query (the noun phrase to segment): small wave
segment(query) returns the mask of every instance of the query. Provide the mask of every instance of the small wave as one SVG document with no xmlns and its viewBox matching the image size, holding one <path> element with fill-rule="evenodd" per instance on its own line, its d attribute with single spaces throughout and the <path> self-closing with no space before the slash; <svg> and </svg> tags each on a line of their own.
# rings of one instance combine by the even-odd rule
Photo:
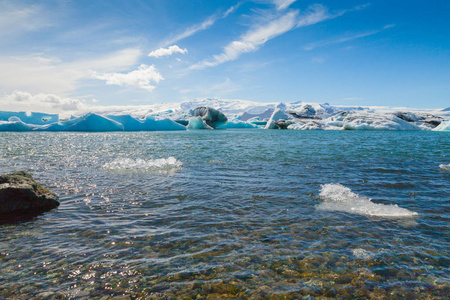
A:
<svg viewBox="0 0 450 300">
<path fill-rule="evenodd" d="M 341 211 L 356 214 L 383 217 L 410 217 L 418 215 L 417 213 L 404 208 L 398 207 L 398 205 L 386 205 L 373 203 L 370 198 L 362 196 L 352 192 L 351 189 L 340 184 L 324 184 L 320 192 L 320 196 L 324 201 L 317 208 L 321 210 L 334 211 Z"/>
<path fill-rule="evenodd" d="M 450 171 L 450 164 L 446 165 L 445 164 L 441 164 L 439 167 L 440 169 L 446 171 Z"/>
<path fill-rule="evenodd" d="M 167 157 L 169 158 L 153 159 L 147 160 L 141 159 L 137 159 L 123 158 L 117 159 L 109 163 L 104 164 L 103 167 L 104 169 L 113 170 L 158 170 L 165 169 L 178 168 L 182 166 L 182 162 L 178 160 L 174 157 Z"/>
</svg>

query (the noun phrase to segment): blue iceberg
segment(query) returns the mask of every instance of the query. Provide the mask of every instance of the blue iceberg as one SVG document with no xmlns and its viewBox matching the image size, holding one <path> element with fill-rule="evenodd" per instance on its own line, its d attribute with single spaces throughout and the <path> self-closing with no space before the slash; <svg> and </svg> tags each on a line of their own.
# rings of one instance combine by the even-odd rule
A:
<svg viewBox="0 0 450 300">
<path fill-rule="evenodd" d="M 39 125 L 44 125 L 53 123 L 59 121 L 59 114 L 49 114 L 37 112 L 16 112 L 4 111 L 0 111 L 0 121 L 15 121 L 19 120 L 26 124 Z"/>
</svg>

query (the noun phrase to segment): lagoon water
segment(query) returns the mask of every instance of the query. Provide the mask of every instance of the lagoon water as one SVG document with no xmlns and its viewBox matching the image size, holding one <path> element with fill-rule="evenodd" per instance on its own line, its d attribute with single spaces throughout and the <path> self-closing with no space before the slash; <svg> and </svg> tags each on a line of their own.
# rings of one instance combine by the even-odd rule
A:
<svg viewBox="0 0 450 300">
<path fill-rule="evenodd" d="M 245 130 L 213 130 L 177 132 L 58 133 L 0 133 L 0 163 L 2 174 L 25 169 L 37 180 L 60 196 L 60 207 L 29 220 L 3 220 L 0 226 L 0 298 L 24 299 L 37 298 L 69 298 L 73 299 L 118 297 L 166 299 L 175 298 L 197 299 L 234 298 L 273 299 L 285 297 L 376 298 L 449 299 L 450 291 L 450 171 L 438 166 L 450 164 L 450 135 L 445 132 L 380 132 Z"/>
</svg>

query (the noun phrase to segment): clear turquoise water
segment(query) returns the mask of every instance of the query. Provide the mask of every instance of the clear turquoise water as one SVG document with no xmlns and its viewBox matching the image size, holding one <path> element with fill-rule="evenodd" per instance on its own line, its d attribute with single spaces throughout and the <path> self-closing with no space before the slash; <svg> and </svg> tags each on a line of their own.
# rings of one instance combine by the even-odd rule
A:
<svg viewBox="0 0 450 300">
<path fill-rule="evenodd" d="M 288 297 L 375 298 L 447 299 L 450 294 L 450 172 L 440 169 L 439 164 L 450 164 L 450 134 L 443 132 L 361 132 L 237 130 L 115 133 L 0 133 L 0 173 L 27 170 L 40 182 L 60 196 L 61 207 L 28 221 L 0 224 L 0 298 L 100 298 L 104 296 L 128 295 L 132 298 L 199 298 L 216 297 L 268 299 Z M 317 208 L 325 200 L 319 197 L 322 184 L 339 183 L 358 195 L 372 198 L 376 204 L 394 204 L 419 214 L 408 218 L 371 216 L 339 211 L 325 211 Z M 148 167 L 155 159 L 175 157 L 183 166 Z M 144 159 L 143 165 L 131 165 Z"/>
</svg>

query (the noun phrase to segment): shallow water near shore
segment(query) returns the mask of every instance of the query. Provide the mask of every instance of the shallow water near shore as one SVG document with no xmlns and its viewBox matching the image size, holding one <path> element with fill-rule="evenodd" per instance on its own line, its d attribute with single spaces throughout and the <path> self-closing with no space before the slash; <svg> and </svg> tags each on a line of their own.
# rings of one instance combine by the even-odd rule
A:
<svg viewBox="0 0 450 300">
<path fill-rule="evenodd" d="M 198 298 L 217 297 L 266 299 L 311 297 L 350 298 L 382 298 L 447 299 L 450 294 L 450 172 L 440 166 L 450 164 L 450 135 L 445 132 L 366 132 L 254 130 L 214 130 L 216 131 L 96 133 L 0 133 L 0 164 L 2 173 L 24 170 L 29 171 L 35 179 L 59 195 L 61 204 L 58 208 L 27 221 L 2 223 L 0 230 L 0 298 L 26 299 L 33 298 L 99 298 L 123 295 L 141 299 Z"/>
</svg>

